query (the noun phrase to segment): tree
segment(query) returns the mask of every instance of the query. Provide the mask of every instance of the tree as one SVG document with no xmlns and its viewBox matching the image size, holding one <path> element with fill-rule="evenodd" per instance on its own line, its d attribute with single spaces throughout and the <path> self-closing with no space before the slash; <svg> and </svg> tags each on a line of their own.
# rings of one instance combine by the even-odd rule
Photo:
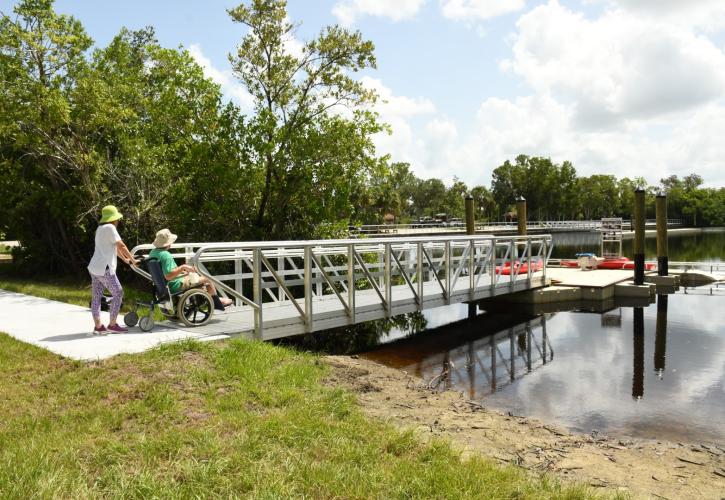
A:
<svg viewBox="0 0 725 500">
<path fill-rule="evenodd" d="M 444 212 L 450 217 L 456 217 L 461 218 L 465 216 L 465 198 L 468 194 L 468 188 L 465 183 L 454 177 L 451 187 L 446 190 Z"/>
<path fill-rule="evenodd" d="M 247 177 L 227 173 L 239 169 L 241 125 L 233 106 L 222 109 L 220 87 L 210 82 L 187 52 L 159 47 L 151 29 L 135 31 L 122 30 L 105 49 L 96 50 L 91 58 L 85 57 L 91 42 L 76 19 L 54 13 L 51 1 L 25 0 L 16 7 L 17 20 L 4 15 L 0 21 L 0 76 L 4 82 L 0 98 L 0 162 L 4 174 L 0 189 L 0 211 L 8 217 L 0 225 L 22 241 L 26 262 L 47 270 L 83 270 L 90 255 L 100 207 L 113 202 L 125 215 L 124 237 L 130 242 L 148 242 L 159 227 L 175 223 L 191 237 L 209 227 L 196 223 L 200 214 L 235 220 L 226 209 L 216 210 L 219 199 L 246 182 L 245 189 L 255 184 Z"/>
<path fill-rule="evenodd" d="M 488 221 L 496 218 L 496 204 L 490 190 L 483 186 L 475 186 L 470 193 L 474 201 L 475 219 L 478 221 Z"/>
<path fill-rule="evenodd" d="M 579 193 L 581 201 L 581 209 L 586 220 L 599 219 L 603 217 L 610 217 L 614 215 L 615 206 L 618 199 L 618 192 L 615 175 L 593 175 L 588 177 L 582 177 L 578 179 Z"/>
<path fill-rule="evenodd" d="M 364 40 L 359 32 L 352 32 L 336 26 L 326 28 L 314 39 L 304 43 L 298 54 L 287 47 L 296 34 L 296 26 L 287 21 L 285 0 L 253 0 L 228 11 L 233 20 L 247 27 L 248 31 L 230 60 L 235 73 L 248 89 L 254 101 L 255 116 L 250 119 L 248 130 L 251 160 L 262 172 L 261 192 L 254 220 L 258 235 L 263 238 L 309 236 L 321 221 L 331 221 L 351 214 L 350 197 L 376 171 L 385 165 L 375 157 L 371 136 L 384 128 L 377 123 L 376 115 L 364 107 L 375 102 L 375 94 L 349 75 L 375 65 L 372 42 Z"/>
<path fill-rule="evenodd" d="M 84 212 L 84 200 L 98 196 L 93 190 L 97 173 L 95 166 L 72 123 L 70 94 L 78 76 L 86 67 L 85 53 L 92 43 L 79 22 L 72 17 L 57 15 L 52 9 L 52 0 L 23 0 L 14 8 L 15 20 L 3 13 L 0 19 L 0 78 L 2 85 L 0 96 L 0 142 L 3 146 L 0 159 L 3 173 L 14 181 L 2 193 L 1 209 L 8 219 L 4 224 L 35 253 L 30 258 L 50 260 L 50 269 L 79 262 L 84 259 L 82 240 L 83 229 L 74 216 Z"/>
<path fill-rule="evenodd" d="M 446 209 L 446 198 L 447 190 L 445 184 L 439 179 L 431 178 L 419 182 L 415 190 L 412 195 L 414 213 L 418 216 L 430 215 L 431 216 L 437 213 L 443 213 Z"/>
<path fill-rule="evenodd" d="M 508 160 L 494 170 L 492 174 L 492 195 L 499 208 L 499 212 L 508 211 L 518 197 L 523 196 L 527 201 L 527 215 L 529 219 L 555 219 L 572 213 L 576 204 L 576 192 L 577 188 L 576 171 L 569 161 L 560 166 L 553 163 L 550 158 L 532 157 L 524 155 L 519 155 L 513 164 Z"/>
</svg>

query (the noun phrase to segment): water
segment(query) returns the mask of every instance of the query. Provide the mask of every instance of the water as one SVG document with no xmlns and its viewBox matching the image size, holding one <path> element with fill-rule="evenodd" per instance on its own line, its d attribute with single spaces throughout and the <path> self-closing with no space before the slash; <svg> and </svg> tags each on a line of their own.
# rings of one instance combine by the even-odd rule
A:
<svg viewBox="0 0 725 500">
<path fill-rule="evenodd" d="M 423 317 L 412 322 L 417 328 L 396 327 L 379 332 L 378 341 L 384 344 L 367 352 L 364 356 L 436 383 L 439 387 L 462 391 L 470 398 L 489 406 L 563 425 L 575 431 L 588 433 L 595 430 L 606 434 L 668 440 L 725 443 L 725 285 L 683 289 L 674 294 L 658 296 L 656 302 L 635 307 L 614 302 L 579 305 L 574 309 L 557 312 L 522 311 L 514 306 L 502 311 L 500 306 L 468 320 L 468 305 L 462 304 L 422 312 Z M 670 238 L 670 260 L 692 261 L 725 260 L 725 232 L 715 232 L 699 235 Z M 648 240 L 648 258 L 654 257 L 654 240 Z M 569 247 L 565 256 L 574 254 Z"/>
<path fill-rule="evenodd" d="M 702 233 L 693 235 L 680 234 L 671 231 L 668 236 L 668 252 L 670 261 L 720 261 L 725 259 L 725 231 L 721 230 L 708 230 Z M 552 235 L 554 244 L 551 258 L 574 258 L 575 254 L 581 252 L 589 252 L 600 253 L 599 232 L 580 232 L 578 233 L 556 233 Z M 645 258 L 649 260 L 656 260 L 656 237 L 646 237 L 645 244 Z M 623 240 L 623 255 L 633 259 L 633 239 Z"/>
<path fill-rule="evenodd" d="M 610 303 L 604 312 L 570 311 L 518 317 L 508 314 L 492 313 L 429 330 L 422 335 L 399 339 L 365 354 L 368 358 L 406 371 L 427 381 L 441 379 L 440 387 L 463 391 L 469 398 L 490 406 L 564 425 L 573 430 L 586 433 L 596 430 L 607 434 L 659 439 L 705 441 L 725 444 L 725 314 L 722 306 L 725 300 L 725 288 L 701 288 L 666 296 L 658 296 L 658 302 L 642 308 L 622 307 Z M 462 307 L 456 307 L 450 312 L 453 318 L 465 315 Z M 402 332 L 392 332 L 391 337 L 400 336 Z"/>
</svg>

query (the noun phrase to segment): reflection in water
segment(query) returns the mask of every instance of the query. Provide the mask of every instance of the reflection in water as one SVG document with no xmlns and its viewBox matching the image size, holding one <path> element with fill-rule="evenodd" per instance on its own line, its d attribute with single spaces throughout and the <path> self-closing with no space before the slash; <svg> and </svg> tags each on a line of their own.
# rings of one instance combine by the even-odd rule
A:
<svg viewBox="0 0 725 500">
<path fill-rule="evenodd" d="M 690 439 L 725 443 L 725 329 L 725 310 L 722 306 L 722 297 L 703 289 L 697 294 L 658 295 L 656 304 L 612 302 L 593 311 L 585 304 L 576 311 L 523 312 L 519 307 L 489 307 L 490 311 L 475 318 L 443 326 L 378 347 L 364 356 L 417 375 L 432 387 L 459 390 L 488 406 L 563 424 L 576 431 L 590 432 L 594 429 L 607 433 L 670 440 Z M 653 348 L 654 356 L 646 355 L 645 350 Z M 552 345 L 556 347 L 556 363 L 553 354 Z"/>
<path fill-rule="evenodd" d="M 660 379 L 662 379 L 665 371 L 666 343 L 667 343 L 667 321 L 668 299 L 668 295 L 658 295 L 657 301 L 656 334 L 654 356 L 654 369 Z"/>
<path fill-rule="evenodd" d="M 635 307 L 633 319 L 633 370 L 632 397 L 636 400 L 641 399 L 644 395 L 644 344 L 645 340 L 644 331 L 644 309 L 640 307 Z"/>
<path fill-rule="evenodd" d="M 382 361 L 413 373 L 425 381 L 433 388 L 454 388 L 466 391 L 470 398 L 480 398 L 503 388 L 553 360 L 554 352 L 547 335 L 546 326 L 547 316 L 543 315 L 524 322 L 517 322 L 507 328 L 501 329 L 490 335 L 484 334 L 487 321 L 481 318 L 466 322 L 468 331 L 476 331 L 476 325 L 481 326 L 475 338 L 460 337 L 455 341 L 441 337 L 429 335 L 426 342 L 420 343 L 413 339 L 383 346 L 373 352 L 367 353 L 366 357 Z M 396 361 L 395 353 L 400 350 L 406 350 L 405 358 Z"/>
</svg>

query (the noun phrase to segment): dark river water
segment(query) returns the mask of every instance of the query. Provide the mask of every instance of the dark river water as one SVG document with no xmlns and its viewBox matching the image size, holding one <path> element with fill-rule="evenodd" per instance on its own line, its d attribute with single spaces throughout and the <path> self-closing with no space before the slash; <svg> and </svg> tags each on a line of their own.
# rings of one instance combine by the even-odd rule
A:
<svg viewBox="0 0 725 500">
<path fill-rule="evenodd" d="M 424 311 L 422 316 L 401 322 L 395 327 L 376 334 L 377 348 L 358 348 L 366 357 L 437 383 L 439 387 L 462 391 L 470 398 L 492 407 L 566 426 L 575 431 L 647 438 L 725 443 L 725 286 L 710 286 L 682 289 L 672 295 L 659 295 L 656 301 L 637 308 L 613 302 L 571 306 L 561 312 L 520 311 L 511 306 L 491 306 L 468 320 L 468 306 L 464 304 Z M 725 260 L 725 232 L 670 239 L 670 260 Z"/>
</svg>

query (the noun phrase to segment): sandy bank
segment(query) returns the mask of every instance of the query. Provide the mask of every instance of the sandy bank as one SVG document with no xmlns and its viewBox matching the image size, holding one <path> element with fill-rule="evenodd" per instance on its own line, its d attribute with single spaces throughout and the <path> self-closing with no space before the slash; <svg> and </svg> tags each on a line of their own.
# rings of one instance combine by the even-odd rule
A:
<svg viewBox="0 0 725 500">
<path fill-rule="evenodd" d="M 679 443 L 633 439 L 611 438 L 606 436 L 573 434 L 564 429 L 526 417 L 507 414 L 483 406 L 467 399 L 460 392 L 432 390 L 426 382 L 399 371 L 356 356 L 327 356 L 327 361 L 333 368 L 328 384 L 345 387 L 357 394 L 359 403 L 365 413 L 403 427 L 412 428 L 423 438 L 442 437 L 450 440 L 466 454 L 479 453 L 503 463 L 513 463 L 534 473 L 548 472 L 566 480 L 574 480 L 613 491 L 628 491 L 634 498 L 708 498 L 719 499 L 725 497 L 725 443 Z"/>
</svg>

